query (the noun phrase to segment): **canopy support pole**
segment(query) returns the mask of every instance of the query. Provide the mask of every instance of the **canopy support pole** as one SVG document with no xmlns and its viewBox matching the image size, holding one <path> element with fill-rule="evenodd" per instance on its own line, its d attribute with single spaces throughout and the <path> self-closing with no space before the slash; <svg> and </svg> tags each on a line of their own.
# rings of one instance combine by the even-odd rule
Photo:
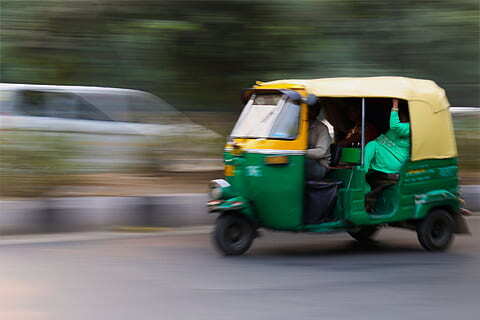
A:
<svg viewBox="0 0 480 320">
<path fill-rule="evenodd" d="M 363 167 L 364 163 L 364 158 L 365 140 L 365 98 L 362 98 L 362 110 L 361 129 L 361 164 Z"/>
</svg>

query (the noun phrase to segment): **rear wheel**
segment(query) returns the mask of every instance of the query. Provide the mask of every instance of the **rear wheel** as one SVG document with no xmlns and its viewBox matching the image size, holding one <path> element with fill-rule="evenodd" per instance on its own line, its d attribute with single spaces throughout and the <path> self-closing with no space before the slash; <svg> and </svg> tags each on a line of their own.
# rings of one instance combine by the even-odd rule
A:
<svg viewBox="0 0 480 320">
<path fill-rule="evenodd" d="M 429 251 L 445 251 L 451 244 L 454 236 L 455 226 L 455 222 L 449 213 L 444 210 L 438 209 L 430 212 L 426 218 L 418 222 L 417 227 L 417 236 L 419 241 L 423 248 Z"/>
<path fill-rule="evenodd" d="M 252 225 L 248 219 L 239 215 L 223 215 L 218 217 L 216 223 L 213 234 L 214 244 L 221 253 L 225 255 L 240 255 L 246 252 L 250 248 L 256 233 Z"/>
<path fill-rule="evenodd" d="M 371 242 L 378 231 L 380 229 L 376 226 L 363 226 L 365 227 L 361 227 L 357 230 L 353 231 L 348 231 L 349 234 L 356 240 L 362 243 Z"/>
</svg>

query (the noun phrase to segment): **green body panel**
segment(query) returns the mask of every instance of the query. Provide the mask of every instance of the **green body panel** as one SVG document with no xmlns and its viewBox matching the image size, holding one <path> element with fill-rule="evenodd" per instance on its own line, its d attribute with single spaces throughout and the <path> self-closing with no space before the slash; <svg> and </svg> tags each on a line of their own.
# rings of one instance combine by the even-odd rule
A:
<svg viewBox="0 0 480 320">
<path fill-rule="evenodd" d="M 251 205 L 251 209 L 259 224 L 263 227 L 280 230 L 297 230 L 302 228 L 303 205 L 304 189 L 304 155 L 291 155 L 283 154 L 288 157 L 288 164 L 274 165 L 267 165 L 264 157 L 273 156 L 268 154 L 250 153 L 245 153 L 240 157 L 235 157 L 226 151 L 225 156 L 226 164 L 230 164 L 235 166 L 233 177 L 226 177 L 226 179 L 237 193 L 249 201 Z"/>
<path fill-rule="evenodd" d="M 365 173 L 361 170 L 360 166 L 355 166 L 351 168 L 339 169 L 335 169 L 329 172 L 327 178 L 333 180 L 344 182 L 343 183 L 339 191 L 335 215 L 337 218 L 349 221 L 357 215 L 363 215 L 365 211 L 365 195 L 369 190 L 368 184 L 365 181 Z"/>
<path fill-rule="evenodd" d="M 437 208 L 441 207 L 453 212 L 458 212 L 459 208 L 459 203 L 458 196 L 446 190 L 437 190 L 418 195 L 415 198 L 415 210 L 414 219 L 421 219 L 425 217 L 433 208 Z"/>
<path fill-rule="evenodd" d="M 334 170 L 329 176 L 344 182 L 339 194 L 339 201 L 344 213 L 337 213 L 338 218 L 342 218 L 355 225 L 381 224 L 423 218 L 433 207 L 444 207 L 453 212 L 457 212 L 459 207 L 457 174 L 458 170 L 457 161 L 453 159 L 442 159 L 426 160 L 406 163 L 401 172 L 399 182 L 395 185 L 384 190 L 377 201 L 374 215 L 365 211 L 365 195 L 371 189 L 365 179 L 365 175 L 359 167 L 354 167 L 351 171 L 347 169 Z"/>
<path fill-rule="evenodd" d="M 402 191 L 403 196 L 414 194 L 414 202 L 415 214 L 413 218 L 418 219 L 424 218 L 432 208 L 438 207 L 442 207 L 446 208 L 452 212 L 458 212 L 460 207 L 458 179 L 458 168 L 457 157 L 452 159 L 436 160 L 427 160 L 409 163 L 405 171 L 404 180 Z"/>
<path fill-rule="evenodd" d="M 327 232 L 345 230 L 360 225 L 385 224 L 396 222 L 424 218 L 432 208 L 442 207 L 452 212 L 458 212 L 459 208 L 457 168 L 457 158 L 424 160 L 406 163 L 402 169 L 398 183 L 383 191 L 377 202 L 374 214 L 365 211 L 365 195 L 371 190 L 365 179 L 365 174 L 360 165 L 332 170 L 327 174 L 327 179 L 343 182 L 337 193 L 337 202 L 334 213 L 337 220 L 316 225 L 303 225 L 302 221 L 304 205 L 304 155 L 288 155 L 289 163 L 281 165 L 265 165 L 265 157 L 272 156 L 267 154 L 245 153 L 241 156 L 234 156 L 226 151 L 225 156 L 226 164 L 235 165 L 235 176 L 225 178 L 232 186 L 233 190 L 245 203 L 239 212 L 247 215 L 262 227 L 278 230 L 318 232 Z"/>
</svg>

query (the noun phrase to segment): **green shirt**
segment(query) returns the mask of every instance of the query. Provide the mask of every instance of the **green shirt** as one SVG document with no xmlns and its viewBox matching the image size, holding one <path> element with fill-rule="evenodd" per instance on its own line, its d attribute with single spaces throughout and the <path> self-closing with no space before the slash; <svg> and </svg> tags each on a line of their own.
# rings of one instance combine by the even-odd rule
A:
<svg viewBox="0 0 480 320">
<path fill-rule="evenodd" d="M 364 168 L 366 172 L 371 169 L 388 173 L 399 173 L 402 166 L 409 158 L 410 152 L 410 123 L 401 123 L 397 111 L 392 111 L 390 117 L 390 130 L 385 134 L 380 135 L 378 138 L 368 143 L 365 148 Z"/>
</svg>

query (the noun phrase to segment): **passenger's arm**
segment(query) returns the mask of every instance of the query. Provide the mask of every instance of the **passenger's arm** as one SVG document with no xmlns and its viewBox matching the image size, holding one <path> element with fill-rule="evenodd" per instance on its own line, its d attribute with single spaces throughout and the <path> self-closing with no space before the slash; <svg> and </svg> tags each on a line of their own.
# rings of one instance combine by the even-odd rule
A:
<svg viewBox="0 0 480 320">
<path fill-rule="evenodd" d="M 390 116 L 390 129 L 394 131 L 397 135 L 402 136 L 409 136 L 410 134 L 410 123 L 401 123 L 399 118 L 398 111 L 398 100 L 394 99 L 393 107 Z"/>
<path fill-rule="evenodd" d="M 318 160 L 328 157 L 330 154 L 331 137 L 330 136 L 327 127 L 320 126 L 315 129 L 319 130 L 317 140 L 314 146 L 306 151 L 306 156 L 311 159 Z"/>
<path fill-rule="evenodd" d="M 308 149 L 306 152 L 306 156 L 311 159 L 318 160 L 322 159 L 328 156 L 327 150 L 328 152 L 329 150 L 330 149 L 324 146 L 317 146 L 316 148 Z"/>
</svg>

